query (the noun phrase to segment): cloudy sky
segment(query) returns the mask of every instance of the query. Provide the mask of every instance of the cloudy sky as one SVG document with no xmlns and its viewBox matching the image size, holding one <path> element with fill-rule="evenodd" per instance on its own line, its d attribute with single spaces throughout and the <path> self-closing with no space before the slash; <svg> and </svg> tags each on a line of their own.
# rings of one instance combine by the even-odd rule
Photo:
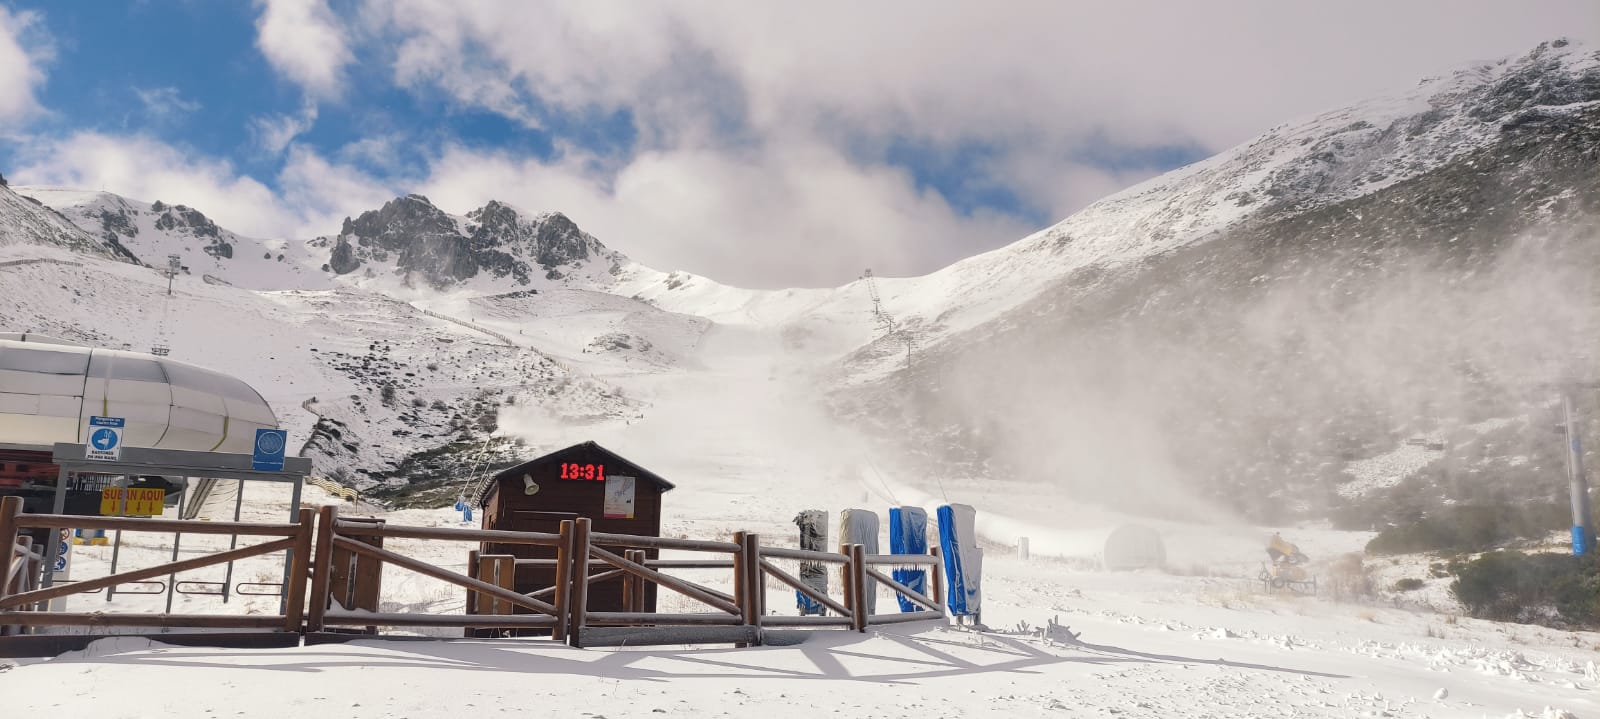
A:
<svg viewBox="0 0 1600 719">
<path fill-rule="evenodd" d="M 1600 2 L 1291 2 L 860 2 L 408 0 L 144 0 L 127 4 L 0 0 L 0 172 L 13 182 L 67 185 L 195 206 L 236 232 L 267 237 L 308 237 L 336 232 L 340 220 L 405 192 L 422 192 L 447 211 L 463 213 L 494 197 L 530 211 L 562 210 L 607 244 L 659 269 L 684 269 L 745 287 L 820 286 L 846 283 L 867 267 L 886 275 L 920 274 L 1047 226 L 1109 192 L 1229 147 L 1277 124 L 1376 94 L 1398 91 L 1463 64 L 1525 52 L 1540 41 L 1565 36 L 1593 43 L 1600 32 Z"/>
</svg>

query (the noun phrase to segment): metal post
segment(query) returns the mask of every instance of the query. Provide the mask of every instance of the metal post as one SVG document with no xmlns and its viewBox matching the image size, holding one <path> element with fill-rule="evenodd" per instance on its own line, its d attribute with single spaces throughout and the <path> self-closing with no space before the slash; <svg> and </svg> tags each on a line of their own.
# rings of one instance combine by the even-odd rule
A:
<svg viewBox="0 0 1600 719">
<path fill-rule="evenodd" d="M 166 614 L 171 614 L 173 601 L 175 593 L 176 573 L 169 574 L 165 610 Z M 172 554 L 172 561 L 176 562 L 179 557 L 179 550 L 181 543 L 181 532 L 174 532 L 174 544 Z M 168 628 L 163 626 L 162 631 L 164 634 Z"/>
<path fill-rule="evenodd" d="M 41 549 L 44 560 L 44 572 L 41 584 L 42 589 L 53 586 L 54 578 L 54 558 L 57 548 L 55 543 L 59 540 L 60 528 L 51 528 L 46 543 Z M 71 473 L 63 466 L 58 473 L 52 514 L 61 515 L 65 513 L 65 506 L 68 484 Z"/>
<path fill-rule="evenodd" d="M 113 552 L 110 564 L 110 574 L 116 574 L 117 570 L 120 552 L 120 547 L 123 530 L 117 529 L 113 545 Z M 107 586 L 106 595 L 106 601 L 111 603 L 117 585 Z"/>
<path fill-rule="evenodd" d="M 281 584 L 279 614 L 283 614 L 287 605 L 287 599 L 290 582 L 290 573 L 293 562 L 293 550 L 285 550 L 283 579 Z M 290 522 L 295 521 L 299 513 L 304 482 L 304 476 L 295 477 L 293 484 L 290 513 Z M 244 480 L 240 480 L 239 493 L 241 497 L 244 484 Z"/>
<path fill-rule="evenodd" d="M 1574 410 L 1573 389 L 1569 387 L 1561 392 L 1567 439 L 1567 461 L 1570 497 L 1573 521 L 1573 554 L 1578 555 L 1585 554 L 1594 549 L 1596 540 L 1590 510 L 1582 457 L 1581 434 Z"/>
<path fill-rule="evenodd" d="M 233 574 L 234 564 L 231 560 L 226 566 L 225 575 L 222 591 L 222 598 L 225 605 L 230 599 L 231 581 Z M 232 520 L 236 523 L 240 520 L 242 504 L 242 494 L 245 484 L 244 480 L 235 480 L 237 483 L 235 509 Z M 238 534 L 230 536 L 230 550 L 237 548 Z"/>
</svg>

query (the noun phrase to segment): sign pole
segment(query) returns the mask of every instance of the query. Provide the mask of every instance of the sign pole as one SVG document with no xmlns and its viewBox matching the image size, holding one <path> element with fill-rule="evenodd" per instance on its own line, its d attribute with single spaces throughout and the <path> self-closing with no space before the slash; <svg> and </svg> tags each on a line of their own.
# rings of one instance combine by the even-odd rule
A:
<svg viewBox="0 0 1600 719">
<path fill-rule="evenodd" d="M 1583 555 L 1591 551 L 1595 545 L 1594 529 L 1590 512 L 1582 455 L 1581 437 L 1577 420 L 1574 412 L 1573 391 L 1570 387 L 1562 391 L 1562 400 L 1567 440 L 1567 464 L 1569 476 L 1569 488 L 1573 522 L 1572 531 L 1573 555 Z"/>
</svg>

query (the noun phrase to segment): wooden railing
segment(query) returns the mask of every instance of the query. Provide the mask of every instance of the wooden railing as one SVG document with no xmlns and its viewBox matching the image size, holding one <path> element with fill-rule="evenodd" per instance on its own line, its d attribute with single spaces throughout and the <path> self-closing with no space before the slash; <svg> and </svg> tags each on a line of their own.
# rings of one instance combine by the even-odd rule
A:
<svg viewBox="0 0 1600 719">
<path fill-rule="evenodd" d="M 563 521 L 558 533 L 390 525 L 382 520 L 340 517 L 335 506 L 301 510 L 293 525 L 23 514 L 15 497 L 0 501 L 0 546 L 13 546 L 0 589 L 0 627 L 63 625 L 280 629 L 287 632 L 323 633 L 339 627 L 358 627 L 375 634 L 378 627 L 459 628 L 471 636 L 480 629 L 548 630 L 554 639 L 578 646 L 650 643 L 652 635 L 672 642 L 761 643 L 763 627 L 841 626 L 864 632 L 870 625 L 944 618 L 942 565 L 937 550 L 927 555 L 867 555 L 861 545 L 846 545 L 837 553 L 762 546 L 758 534 L 737 532 L 730 541 L 681 539 L 592 532 L 589 518 Z M 285 550 L 291 550 L 284 612 L 278 616 L 239 615 L 37 612 L 51 599 Z M 32 528 L 98 529 L 273 537 L 265 543 L 66 584 L 39 588 L 37 578 L 44 555 L 18 540 L 18 531 Z M 461 614 L 381 611 L 382 566 L 392 565 L 466 590 L 465 611 Z M 530 559 L 470 550 L 465 572 L 439 567 L 384 546 L 386 539 L 432 540 L 555 548 L 554 559 Z M 789 587 L 831 611 L 831 616 L 774 616 L 767 613 L 767 584 Z M 791 561 L 837 565 L 843 578 L 840 598 L 811 587 L 778 564 Z M 927 611 L 872 614 L 869 609 L 874 580 Z M 695 602 L 703 611 L 649 612 L 648 586 L 677 593 Z M 589 609 L 591 584 L 622 581 L 622 611 Z M 932 593 L 920 593 L 880 570 L 886 566 L 929 567 Z M 515 583 L 517 566 L 553 567 L 554 585 L 521 593 Z M 679 570 L 731 571 L 731 593 L 668 573 Z M 695 553 L 697 558 L 653 559 L 651 549 Z"/>
<path fill-rule="evenodd" d="M 36 581 L 18 592 L 11 581 L 0 587 L 0 626 L 114 626 L 228 628 L 275 628 L 287 631 L 300 631 L 313 534 L 313 512 L 302 509 L 294 524 L 237 523 L 38 514 L 22 514 L 20 497 L 0 497 L 0 546 L 18 545 L 18 531 L 26 529 L 72 529 L 140 531 L 219 535 L 276 537 L 271 541 L 141 569 L 120 572 L 103 577 L 40 587 Z M 93 612 L 86 613 L 30 611 L 53 599 L 90 592 L 125 583 L 131 583 L 285 550 L 291 550 L 289 580 L 282 615 L 223 615 Z M 38 571 L 24 571 L 32 582 Z M 17 567 L 14 560 L 7 576 Z"/>
</svg>

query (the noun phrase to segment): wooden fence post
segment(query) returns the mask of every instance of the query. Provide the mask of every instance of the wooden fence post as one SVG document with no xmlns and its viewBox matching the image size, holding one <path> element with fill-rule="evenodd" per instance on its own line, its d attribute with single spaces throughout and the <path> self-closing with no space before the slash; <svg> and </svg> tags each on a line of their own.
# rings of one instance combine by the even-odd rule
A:
<svg viewBox="0 0 1600 719">
<path fill-rule="evenodd" d="M 624 608 L 624 612 L 645 612 L 645 580 L 630 573 L 622 573 L 622 586 Z M 624 552 L 624 559 L 643 565 L 648 562 L 648 552 L 640 549 L 635 549 Z"/>
<path fill-rule="evenodd" d="M 573 543 L 575 531 L 575 524 L 573 520 L 564 520 L 560 523 L 559 534 L 560 538 L 557 548 L 557 555 L 554 604 L 556 612 L 556 624 L 552 632 L 552 638 L 559 642 L 567 641 L 570 618 Z"/>
<path fill-rule="evenodd" d="M 852 628 L 858 632 L 865 632 L 869 621 L 868 608 L 869 604 L 866 589 L 865 571 L 866 567 L 864 545 L 851 543 L 848 547 L 849 560 L 848 565 L 850 594 L 852 601 L 850 605 Z"/>
<path fill-rule="evenodd" d="M 15 553 L 15 547 L 17 543 L 17 533 L 16 520 L 22 509 L 22 498 L 17 496 L 0 497 L 0 550 L 0 556 L 4 556 L 4 561 L 0 565 L 8 573 Z M 0 583 L 0 600 L 11 593 L 9 582 Z"/>
<path fill-rule="evenodd" d="M 739 561 L 743 566 L 744 590 L 746 601 L 743 607 L 744 611 L 743 622 L 747 625 L 756 627 L 757 644 L 761 644 L 759 628 L 762 624 L 764 612 L 764 575 L 761 565 L 759 534 L 749 533 L 743 536 Z"/>
<path fill-rule="evenodd" d="M 319 508 L 316 543 L 312 563 L 312 575 L 306 629 L 307 633 L 323 631 L 325 617 L 330 597 L 330 588 L 329 584 L 333 555 L 333 540 L 337 518 L 337 507 L 330 505 Z"/>
<path fill-rule="evenodd" d="M 749 586 L 748 575 L 750 564 L 747 560 L 747 554 L 746 541 L 747 533 L 743 531 L 735 531 L 732 540 L 739 548 L 734 563 L 733 592 L 735 605 L 740 608 L 741 623 L 748 624 L 751 613 L 750 608 L 751 597 L 748 590 Z"/>
<path fill-rule="evenodd" d="M 289 583 L 286 589 L 285 632 L 302 632 L 304 612 L 306 604 L 306 593 L 307 577 L 311 570 L 311 553 L 313 545 L 313 533 L 315 528 L 314 511 L 309 508 L 302 508 L 298 513 L 297 520 L 296 543 L 290 557 Z"/>
<path fill-rule="evenodd" d="M 581 647 L 581 635 L 586 619 L 586 607 L 588 592 L 591 522 L 588 517 L 580 517 L 575 520 L 573 536 L 573 546 L 571 568 L 570 622 L 568 628 L 568 643 L 574 647 Z"/>
<path fill-rule="evenodd" d="M 480 551 L 475 549 L 469 551 L 466 575 L 472 579 L 480 579 L 478 568 Z M 470 615 L 478 614 L 478 592 L 467 588 L 466 593 L 464 613 Z M 462 630 L 464 638 L 471 638 L 475 636 L 477 630 L 472 627 L 467 627 Z"/>
<path fill-rule="evenodd" d="M 942 607 L 946 606 L 944 594 L 944 565 L 940 547 L 936 545 L 929 548 L 929 553 L 935 560 L 930 574 L 932 593 L 931 598 Z"/>
</svg>

